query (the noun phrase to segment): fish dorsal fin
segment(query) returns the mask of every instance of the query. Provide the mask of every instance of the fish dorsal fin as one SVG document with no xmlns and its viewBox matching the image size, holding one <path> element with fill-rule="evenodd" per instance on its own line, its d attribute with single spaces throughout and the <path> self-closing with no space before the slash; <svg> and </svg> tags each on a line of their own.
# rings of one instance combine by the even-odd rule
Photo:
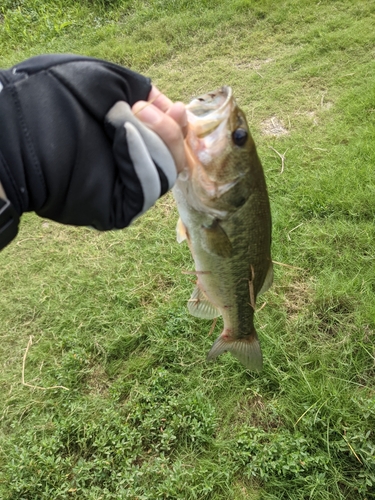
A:
<svg viewBox="0 0 375 500">
<path fill-rule="evenodd" d="M 187 232 L 186 227 L 183 223 L 181 219 L 182 218 L 179 218 L 176 227 L 176 238 L 178 243 L 180 243 L 187 239 Z"/>
<path fill-rule="evenodd" d="M 203 226 L 200 228 L 201 238 L 201 242 L 204 249 L 208 252 L 212 254 L 217 255 L 221 257 L 227 258 L 231 257 L 233 249 L 232 245 L 225 231 L 222 227 L 216 218 L 210 226 Z"/>
<path fill-rule="evenodd" d="M 208 299 L 202 291 L 197 284 L 194 289 L 190 299 L 187 306 L 190 314 L 196 317 L 203 319 L 213 319 L 220 316 L 220 312 Z"/>
<path fill-rule="evenodd" d="M 273 282 L 273 265 L 271 260 L 267 273 L 266 277 L 260 290 L 258 293 L 258 295 L 259 295 L 267 291 L 271 286 Z"/>
</svg>

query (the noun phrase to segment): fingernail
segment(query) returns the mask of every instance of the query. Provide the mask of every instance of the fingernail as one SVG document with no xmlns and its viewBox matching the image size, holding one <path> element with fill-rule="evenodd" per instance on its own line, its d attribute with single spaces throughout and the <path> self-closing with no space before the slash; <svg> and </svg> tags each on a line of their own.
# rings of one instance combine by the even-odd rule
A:
<svg viewBox="0 0 375 500">
<path fill-rule="evenodd" d="M 144 123 L 154 124 L 160 121 L 162 117 L 162 112 L 158 110 L 158 109 L 151 105 L 149 105 L 142 109 L 138 112 L 136 112 L 136 116 L 141 119 Z"/>
</svg>

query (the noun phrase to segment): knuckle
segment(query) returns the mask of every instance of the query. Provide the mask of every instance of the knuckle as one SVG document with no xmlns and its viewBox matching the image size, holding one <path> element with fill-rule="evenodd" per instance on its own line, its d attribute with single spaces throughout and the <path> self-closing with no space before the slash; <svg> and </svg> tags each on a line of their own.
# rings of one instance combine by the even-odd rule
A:
<svg viewBox="0 0 375 500">
<path fill-rule="evenodd" d="M 183 135 L 181 129 L 177 123 L 173 122 L 168 128 L 166 132 L 165 142 L 177 145 L 180 143 L 182 144 L 183 140 Z"/>
</svg>

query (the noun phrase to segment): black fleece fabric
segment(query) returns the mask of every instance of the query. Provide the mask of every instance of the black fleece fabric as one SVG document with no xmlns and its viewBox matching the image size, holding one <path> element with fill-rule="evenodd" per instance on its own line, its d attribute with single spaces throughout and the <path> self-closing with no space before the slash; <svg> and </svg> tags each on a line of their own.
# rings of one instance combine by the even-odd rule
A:
<svg viewBox="0 0 375 500">
<path fill-rule="evenodd" d="M 122 154 L 120 159 L 116 158 L 113 149 L 115 131 L 105 128 L 105 115 L 117 101 L 122 100 L 132 105 L 137 101 L 147 99 L 151 86 L 150 80 L 126 68 L 104 61 L 82 56 L 65 55 L 42 55 L 25 61 L 8 70 L 0 70 L 0 81 L 3 87 L 0 93 L 0 180 L 10 201 L 19 215 L 27 211 L 34 211 L 41 216 L 63 223 L 92 226 L 100 230 L 126 227 L 143 206 L 142 190 L 133 172 L 133 166 L 129 155 Z M 161 185 L 167 185 L 164 178 Z"/>
</svg>

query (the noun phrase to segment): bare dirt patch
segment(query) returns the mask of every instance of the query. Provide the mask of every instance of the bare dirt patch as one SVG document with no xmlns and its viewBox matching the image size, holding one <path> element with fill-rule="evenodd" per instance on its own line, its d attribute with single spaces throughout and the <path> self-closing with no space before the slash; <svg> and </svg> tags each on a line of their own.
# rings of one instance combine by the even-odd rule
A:
<svg viewBox="0 0 375 500">
<path fill-rule="evenodd" d="M 305 116 L 311 120 L 315 126 L 318 125 L 318 120 L 316 116 L 316 112 L 314 111 L 309 111 L 305 113 Z"/>
<path fill-rule="evenodd" d="M 240 70 L 252 70 L 256 72 L 259 76 L 263 77 L 259 72 L 260 69 L 264 66 L 274 61 L 271 57 L 266 59 L 256 59 L 252 61 L 240 61 L 239 63 L 235 63 L 235 66 Z"/>
<path fill-rule="evenodd" d="M 92 367 L 92 368 L 86 378 L 86 383 L 88 390 L 91 394 L 105 396 L 108 394 L 109 383 L 109 379 L 104 369 L 101 365 L 96 365 Z"/>
<path fill-rule="evenodd" d="M 251 421 L 251 425 L 268 431 L 279 428 L 282 424 L 282 420 L 280 416 L 270 410 L 265 401 L 264 403 L 262 396 L 258 394 L 254 394 L 252 397 L 246 398 L 237 405 L 237 411 L 235 421 L 239 424 L 245 423 L 249 424 Z"/>
<path fill-rule="evenodd" d="M 307 283 L 302 281 L 300 282 L 291 283 L 285 291 L 285 306 L 290 320 L 297 319 L 298 315 L 305 309 L 306 309 L 311 302 L 312 298 L 312 291 L 311 286 Z"/>
<path fill-rule="evenodd" d="M 264 135 L 271 136 L 281 136 L 289 134 L 289 131 L 287 130 L 283 121 L 275 116 L 265 120 L 261 123 L 261 130 Z"/>
</svg>

